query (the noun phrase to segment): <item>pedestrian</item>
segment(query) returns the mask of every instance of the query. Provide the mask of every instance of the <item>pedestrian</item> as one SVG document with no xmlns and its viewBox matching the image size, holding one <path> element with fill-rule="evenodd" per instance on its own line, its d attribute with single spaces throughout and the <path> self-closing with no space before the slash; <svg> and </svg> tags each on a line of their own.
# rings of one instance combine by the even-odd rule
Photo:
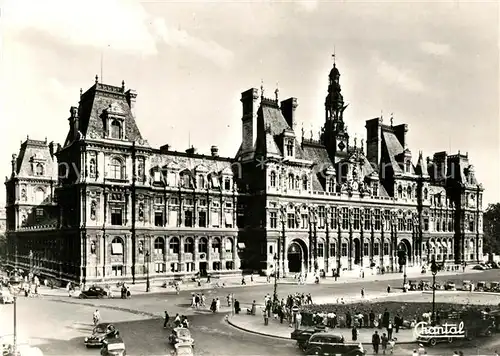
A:
<svg viewBox="0 0 500 356">
<path fill-rule="evenodd" d="M 195 307 L 198 309 L 200 305 L 200 298 L 199 294 L 196 294 L 195 299 Z"/>
<path fill-rule="evenodd" d="M 424 344 L 419 344 L 419 347 L 417 353 L 420 356 L 425 355 L 426 353 L 425 349 L 423 345 Z"/>
<path fill-rule="evenodd" d="M 216 298 L 216 311 L 219 312 L 220 310 L 220 302 L 219 298 Z"/>
<path fill-rule="evenodd" d="M 358 330 L 355 325 L 352 329 L 352 341 L 357 341 L 358 334 Z"/>
<path fill-rule="evenodd" d="M 266 310 L 263 309 L 264 325 L 267 326 L 269 322 L 269 316 Z"/>
<path fill-rule="evenodd" d="M 387 288 L 387 293 L 390 293 L 391 289 L 390 285 L 388 285 Z"/>
<path fill-rule="evenodd" d="M 382 350 L 383 354 L 385 354 L 387 349 L 388 342 L 388 338 L 384 332 L 381 337 L 381 342 Z"/>
<path fill-rule="evenodd" d="M 245 277 L 242 277 L 241 285 L 246 285 Z"/>
<path fill-rule="evenodd" d="M 364 298 L 365 294 L 364 288 L 361 288 L 361 298 Z"/>
<path fill-rule="evenodd" d="M 378 354 L 380 342 L 380 337 L 377 330 L 376 330 L 372 336 L 372 344 L 373 350 L 375 354 Z"/>
<path fill-rule="evenodd" d="M 388 335 L 387 336 L 390 341 L 392 339 L 393 331 L 393 325 L 391 321 L 389 321 L 389 323 L 387 327 L 387 331 Z"/>
<path fill-rule="evenodd" d="M 393 354 L 394 349 L 396 340 L 396 338 L 392 338 L 388 343 L 388 348 L 390 352 L 390 354 Z"/>
<path fill-rule="evenodd" d="M 213 299 L 211 303 L 210 310 L 214 313 L 216 313 L 217 309 L 217 304 L 215 299 Z"/>
<path fill-rule="evenodd" d="M 235 298 L 234 305 L 235 314 L 239 314 L 240 310 L 241 310 L 240 308 L 240 304 L 238 300 L 236 299 Z"/>
<path fill-rule="evenodd" d="M 174 323 L 175 327 L 179 327 L 181 324 L 181 319 L 179 314 L 177 313 L 174 319 Z"/>
<path fill-rule="evenodd" d="M 296 326 L 295 330 L 296 329 L 300 329 L 302 318 L 302 316 L 300 312 L 297 312 L 295 316 Z"/>
<path fill-rule="evenodd" d="M 97 308 L 93 314 L 93 321 L 94 325 L 97 325 L 100 319 L 100 313 L 98 309 Z"/>
<path fill-rule="evenodd" d="M 165 310 L 164 313 L 165 317 L 164 315 L 165 320 L 164 318 L 164 323 L 163 328 L 167 328 L 169 319 L 170 318 L 168 313 L 169 312 Z"/>
<path fill-rule="evenodd" d="M 394 319 L 394 322 L 395 332 L 398 333 L 402 322 L 401 318 L 398 313 Z"/>
</svg>

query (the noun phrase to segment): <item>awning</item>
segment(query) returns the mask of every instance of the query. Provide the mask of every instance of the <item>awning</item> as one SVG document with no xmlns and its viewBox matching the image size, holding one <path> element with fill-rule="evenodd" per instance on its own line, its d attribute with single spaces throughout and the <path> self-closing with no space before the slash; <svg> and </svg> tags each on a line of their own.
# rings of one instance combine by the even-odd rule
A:
<svg viewBox="0 0 500 356">
<path fill-rule="evenodd" d="M 112 254 L 119 255 L 123 254 L 123 245 L 120 243 L 112 243 Z"/>
<path fill-rule="evenodd" d="M 245 243 L 243 242 L 239 242 L 237 243 L 238 249 L 245 249 Z"/>
<path fill-rule="evenodd" d="M 233 225 L 233 218 L 232 213 L 226 212 L 225 215 L 225 223 L 228 225 Z"/>
</svg>

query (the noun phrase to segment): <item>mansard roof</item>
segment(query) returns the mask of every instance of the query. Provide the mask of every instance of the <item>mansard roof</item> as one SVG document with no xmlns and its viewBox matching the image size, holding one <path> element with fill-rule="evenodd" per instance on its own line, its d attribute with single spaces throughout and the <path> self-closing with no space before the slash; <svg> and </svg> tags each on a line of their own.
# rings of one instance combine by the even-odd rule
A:
<svg viewBox="0 0 500 356">
<path fill-rule="evenodd" d="M 224 170 L 233 172 L 233 165 L 232 160 L 219 157 L 206 156 L 200 155 L 188 155 L 183 153 L 172 151 L 165 153 L 157 153 L 151 156 L 151 166 L 165 167 L 165 166 L 177 169 L 180 171 L 188 170 L 193 173 L 198 171 L 198 169 L 204 167 L 204 171 L 210 173 L 215 173 L 219 174 Z"/>
<path fill-rule="evenodd" d="M 32 172 L 31 161 L 44 164 L 44 175 L 39 178 L 48 177 L 53 178 L 58 176 L 54 166 L 55 162 L 51 154 L 47 140 L 42 141 L 40 140 L 33 140 L 28 137 L 21 145 L 21 147 L 16 159 L 16 169 L 15 174 L 19 176 L 33 176 Z"/>
</svg>

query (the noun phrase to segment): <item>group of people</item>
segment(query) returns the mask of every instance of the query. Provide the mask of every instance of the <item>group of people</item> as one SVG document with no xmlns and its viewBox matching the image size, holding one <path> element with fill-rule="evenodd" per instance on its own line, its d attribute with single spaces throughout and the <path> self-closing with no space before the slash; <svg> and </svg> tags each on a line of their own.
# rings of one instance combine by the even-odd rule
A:
<svg viewBox="0 0 500 356">
<path fill-rule="evenodd" d="M 196 293 L 192 293 L 191 298 L 192 301 L 190 306 L 197 309 L 201 307 L 205 307 L 206 299 L 205 295 L 202 293 L 200 294 Z"/>
<path fill-rule="evenodd" d="M 184 315 L 179 315 L 178 312 L 174 318 L 173 323 L 174 328 L 175 327 L 180 327 L 189 328 L 189 322 L 186 316 Z M 163 328 L 167 328 L 169 326 L 169 322 L 170 318 L 168 311 L 164 310 L 164 321 Z"/>
</svg>

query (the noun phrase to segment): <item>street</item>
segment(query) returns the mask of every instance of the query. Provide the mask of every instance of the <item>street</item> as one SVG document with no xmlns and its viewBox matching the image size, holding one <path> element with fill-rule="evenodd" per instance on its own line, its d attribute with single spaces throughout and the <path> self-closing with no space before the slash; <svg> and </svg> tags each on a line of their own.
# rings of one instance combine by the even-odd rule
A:
<svg viewBox="0 0 500 356">
<path fill-rule="evenodd" d="M 188 315 L 196 345 L 196 355 L 301 355 L 294 342 L 255 335 L 238 330 L 230 326 L 224 320 L 224 316 L 231 312 L 226 303 L 226 295 L 233 292 L 236 299 L 240 300 L 243 309 L 254 300 L 262 304 L 265 294 L 273 294 L 273 284 L 265 285 L 239 288 L 209 289 L 202 291 L 207 297 L 207 304 L 214 298 L 220 298 L 223 307 L 220 313 L 214 314 L 206 310 L 193 310 L 190 306 L 190 291 L 183 291 L 178 295 L 172 292 L 160 294 L 137 295 L 128 300 L 118 299 L 107 299 L 95 300 L 72 298 L 65 296 L 44 296 L 36 298 L 19 297 L 17 307 L 18 331 L 21 341 L 25 338 L 29 338 L 32 344 L 41 348 L 45 355 L 97 355 L 99 351 L 85 348 L 82 340 L 92 332 L 92 312 L 99 308 L 102 322 L 115 322 L 127 346 L 127 352 L 131 355 L 164 355 L 172 351 L 167 341 L 170 329 L 163 329 L 163 312 L 167 309 L 172 319 L 176 313 Z M 389 283 L 395 288 L 401 281 L 367 281 L 342 284 L 326 284 L 301 286 L 293 285 L 278 285 L 278 294 L 281 296 L 298 291 L 312 294 L 313 300 L 327 295 L 346 298 L 358 296 L 361 288 L 365 289 L 366 294 L 383 292 Z M 491 354 L 497 345 L 496 336 L 462 345 L 452 344 L 468 354 Z M 500 280 L 499 270 L 491 270 L 484 273 L 437 277 L 439 281 L 453 280 L 460 286 L 462 280 Z M 13 305 L 1 305 L 2 334 L 12 333 Z M 442 345 L 428 351 L 429 355 L 439 355 L 452 354 L 454 349 L 449 352 L 445 351 L 449 345 Z M 396 347 L 395 355 L 408 355 L 415 345 L 401 345 Z M 371 346 L 365 345 L 370 355 Z"/>
</svg>

